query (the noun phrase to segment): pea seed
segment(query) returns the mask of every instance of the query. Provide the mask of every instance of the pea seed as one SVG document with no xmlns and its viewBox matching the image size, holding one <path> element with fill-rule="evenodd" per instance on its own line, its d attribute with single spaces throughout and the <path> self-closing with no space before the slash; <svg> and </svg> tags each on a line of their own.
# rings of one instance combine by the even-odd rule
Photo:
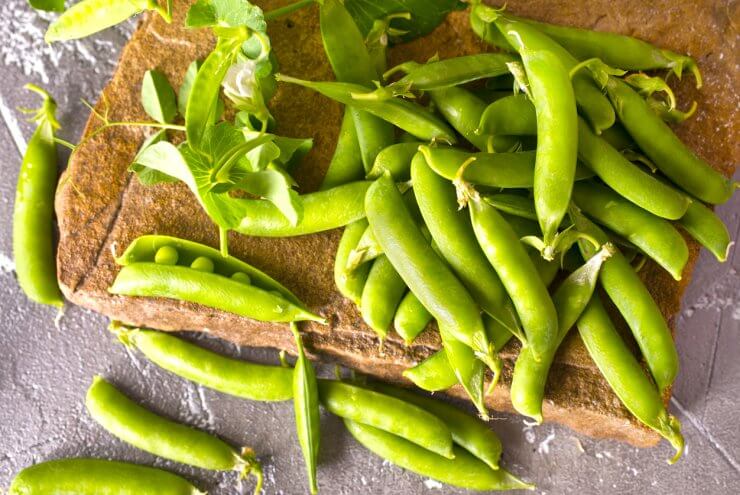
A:
<svg viewBox="0 0 740 495">
<path fill-rule="evenodd" d="M 214 266 L 213 261 L 209 258 L 203 256 L 199 256 L 191 263 L 190 267 L 195 270 L 204 272 L 208 273 L 212 273 L 214 270 Z"/>
<path fill-rule="evenodd" d="M 251 279 L 248 274 L 247 274 L 243 272 L 236 272 L 230 277 L 234 280 L 245 284 L 251 284 Z"/>
<path fill-rule="evenodd" d="M 156 251 L 154 259 L 155 263 L 159 264 L 170 265 L 176 265 L 178 261 L 179 257 L 178 250 L 171 246 L 163 246 Z"/>
</svg>

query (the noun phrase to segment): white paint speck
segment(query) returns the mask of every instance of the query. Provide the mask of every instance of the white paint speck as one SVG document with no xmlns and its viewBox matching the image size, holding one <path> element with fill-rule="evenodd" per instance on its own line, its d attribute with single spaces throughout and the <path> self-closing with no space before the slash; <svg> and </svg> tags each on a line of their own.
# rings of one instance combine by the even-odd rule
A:
<svg viewBox="0 0 740 495">
<path fill-rule="evenodd" d="M 550 451 L 550 444 L 555 438 L 555 433 L 551 432 L 538 446 L 537 450 L 539 454 L 547 455 Z"/>
<path fill-rule="evenodd" d="M 425 485 L 427 489 L 440 489 L 444 486 L 441 483 L 435 480 L 431 479 L 428 479 L 424 481 L 424 485 Z"/>
<path fill-rule="evenodd" d="M 11 273 L 15 271 L 15 264 L 13 259 L 4 253 L 0 253 L 0 273 Z"/>
</svg>

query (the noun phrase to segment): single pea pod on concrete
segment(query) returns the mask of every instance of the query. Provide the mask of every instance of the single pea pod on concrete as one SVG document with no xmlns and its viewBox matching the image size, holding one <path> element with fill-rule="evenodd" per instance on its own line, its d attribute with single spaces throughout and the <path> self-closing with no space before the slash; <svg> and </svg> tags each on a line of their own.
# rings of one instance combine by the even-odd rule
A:
<svg viewBox="0 0 740 495">
<path fill-rule="evenodd" d="M 299 85 L 313 90 L 346 105 L 350 105 L 357 110 L 368 112 L 394 125 L 424 141 L 439 140 L 455 143 L 456 139 L 454 132 L 447 124 L 423 107 L 413 102 L 402 99 L 394 98 L 383 99 L 373 95 L 371 90 L 361 85 L 339 82 L 315 82 L 302 80 L 281 74 L 276 74 L 277 80 Z"/>
<path fill-rule="evenodd" d="M 324 321 L 321 317 L 312 313 L 287 289 L 266 274 L 242 261 L 230 256 L 224 257 L 215 249 L 194 242 L 167 236 L 148 235 L 136 239 L 116 261 L 123 267 L 109 290 L 112 294 L 152 297 L 163 297 L 196 303 L 262 321 L 284 322 L 302 320 Z"/>
<path fill-rule="evenodd" d="M 328 411 L 338 416 L 379 429 L 402 438 L 440 456 L 448 458 L 453 458 L 453 439 L 449 428 L 442 420 L 424 408 L 404 400 L 363 387 L 334 380 L 319 380 L 319 391 L 322 403 Z"/>
<path fill-rule="evenodd" d="M 504 469 L 493 470 L 483 462 L 461 448 L 454 448 L 454 459 L 448 459 L 419 447 L 404 439 L 375 428 L 345 419 L 345 425 L 354 438 L 362 445 L 375 454 L 405 469 L 450 485 L 473 490 L 501 490 L 534 489 L 534 485 L 525 483 Z"/>
<path fill-rule="evenodd" d="M 226 357 L 208 350 L 168 333 L 153 330 L 125 327 L 117 323 L 112 323 L 110 329 L 124 345 L 138 349 L 154 364 L 176 375 L 211 389 L 240 398 L 261 401 L 284 401 L 292 398 L 292 372 L 290 368 L 253 363 Z"/>
<path fill-rule="evenodd" d="M 297 350 L 297 360 L 293 372 L 293 394 L 296 430 L 306 467 L 309 484 L 309 490 L 312 495 L 318 493 L 318 488 L 316 476 L 320 439 L 319 393 L 315 371 L 312 364 L 306 358 L 301 336 L 295 323 L 291 323 L 290 327 L 294 337 Z"/>
<path fill-rule="evenodd" d="M 732 195 L 737 186 L 699 157 L 682 142 L 665 122 L 655 113 L 638 93 L 627 84 L 615 77 L 609 77 L 605 89 L 613 104 L 623 125 L 640 148 L 661 172 L 686 191 L 702 201 L 713 204 L 725 203 Z"/>
<path fill-rule="evenodd" d="M 464 412 L 451 404 L 396 387 L 378 383 L 374 383 L 371 387 L 383 393 L 416 405 L 441 419 L 449 428 L 454 442 L 487 464 L 490 468 L 495 470 L 499 469 L 499 461 L 502 451 L 501 441 L 489 426 L 478 418 Z"/>
<path fill-rule="evenodd" d="M 13 254 L 17 279 L 22 291 L 33 301 L 58 307 L 63 306 L 64 300 L 58 285 L 53 236 L 54 197 L 57 179 L 57 153 L 53 130 L 60 127 L 55 118 L 56 104 L 49 94 L 41 88 L 28 84 L 25 88 L 40 94 L 44 100 L 42 106 L 32 118 L 38 125 L 28 143 L 19 172 L 13 214 Z"/>
<path fill-rule="evenodd" d="M 540 361 L 535 361 L 528 347 L 524 346 L 517 357 L 511 383 L 511 399 L 514 409 L 521 414 L 531 417 L 540 424 L 542 421 L 542 405 L 549 370 L 558 347 L 586 307 L 595 290 L 602 265 L 615 251 L 614 246 L 607 242 L 599 252 L 578 269 L 568 276 L 554 293 L 552 297 L 558 317 L 558 336 L 556 345 L 551 352 L 542 355 Z"/>
<path fill-rule="evenodd" d="M 692 201 L 684 215 L 676 222 L 687 231 L 692 237 L 705 247 L 721 262 L 726 262 L 732 244 L 730 236 L 726 226 L 718 216 L 710 209 L 697 201 Z"/>
<path fill-rule="evenodd" d="M 643 357 L 661 393 L 671 386 L 678 372 L 679 366 L 679 358 L 671 332 L 659 307 L 648 290 L 628 260 L 620 252 L 616 252 L 603 264 L 599 278 L 600 283 L 627 323 L 637 343 Z M 573 206 L 569 213 L 576 230 L 585 233 L 600 243 L 608 242 L 607 235 Z M 597 252 L 589 242 L 578 242 L 583 258 L 588 259 Z"/>
<path fill-rule="evenodd" d="M 658 217 L 628 201 L 608 188 L 597 183 L 589 181 L 576 183 L 573 192 L 574 203 L 593 219 L 624 237 L 664 268 L 677 280 L 681 279 L 683 269 L 688 260 L 688 248 L 682 236 L 667 220 Z"/>
<path fill-rule="evenodd" d="M 87 393 L 85 403 L 90 416 L 106 430 L 123 441 L 140 449 L 163 458 L 205 469 L 222 471 L 235 470 L 245 476 L 253 472 L 257 478 L 255 493 L 260 493 L 262 481 L 261 465 L 257 462 L 251 449 L 244 448 L 241 455 L 226 443 L 208 433 L 166 419 L 137 404 L 100 376 L 96 376 Z"/>
<path fill-rule="evenodd" d="M 613 325 L 597 294 L 591 301 L 577 322 L 578 331 L 591 357 L 619 399 L 637 419 L 669 441 L 676 450 L 676 455 L 668 462 L 675 463 L 684 452 L 684 442 L 678 419 L 668 413 L 665 408 L 662 396 L 655 387 Z"/>
<path fill-rule="evenodd" d="M 363 202 L 364 195 L 371 182 L 358 181 L 345 184 L 328 189 L 300 196 L 303 212 L 303 217 L 296 225 L 292 225 L 290 221 L 270 202 L 262 200 L 243 199 L 245 205 L 244 209 L 245 215 L 238 224 L 232 229 L 244 235 L 263 237 L 290 237 L 310 234 L 325 231 L 344 226 L 361 219 L 365 216 Z"/>
<path fill-rule="evenodd" d="M 139 465 L 115 461 L 84 458 L 64 459 L 43 462 L 23 469 L 13 480 L 8 491 L 8 495 L 41 495 L 71 493 L 82 495 L 99 495 L 103 493 L 114 493 L 120 495 L 206 495 L 183 478 L 167 471 Z"/>
<path fill-rule="evenodd" d="M 364 218 L 348 225 L 345 229 L 340 240 L 335 257 L 334 270 L 334 277 L 335 283 L 341 294 L 359 306 L 361 301 L 362 293 L 370 271 L 371 265 L 367 264 L 360 266 L 353 270 L 347 268 L 350 255 L 354 251 L 367 228 L 368 224 Z"/>
</svg>

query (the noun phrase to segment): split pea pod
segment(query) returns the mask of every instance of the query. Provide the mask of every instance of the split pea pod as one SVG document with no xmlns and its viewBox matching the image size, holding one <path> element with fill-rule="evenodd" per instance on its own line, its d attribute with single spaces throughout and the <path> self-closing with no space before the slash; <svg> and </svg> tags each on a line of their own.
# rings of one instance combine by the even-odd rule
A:
<svg viewBox="0 0 740 495">
<path fill-rule="evenodd" d="M 432 315 L 426 309 L 413 292 L 409 291 L 402 299 L 396 311 L 393 322 L 394 329 L 403 339 L 406 344 L 410 345 L 413 341 L 428 325 L 433 319 Z"/>
<path fill-rule="evenodd" d="M 182 477 L 159 469 L 122 462 L 97 459 L 78 458 L 56 460 L 44 462 L 23 469 L 13 480 L 8 491 L 8 495 L 37 495 L 60 494 L 96 495 L 110 493 L 120 495 L 205 495 Z"/>
<path fill-rule="evenodd" d="M 605 89 L 619 115 L 620 120 L 640 148 L 655 165 L 659 169 L 669 178 L 690 194 L 707 203 L 716 204 L 724 203 L 732 196 L 736 185 L 700 158 L 679 139 L 665 122 L 654 112 L 640 95 L 628 85 L 617 78 L 609 77 Z"/>
<path fill-rule="evenodd" d="M 351 112 L 345 108 L 337 140 L 336 147 L 328 168 L 321 185 L 320 190 L 326 190 L 353 181 L 361 180 L 364 175 L 364 170 L 359 151 L 359 146 L 357 134 Z"/>
<path fill-rule="evenodd" d="M 334 277 L 335 283 L 341 294 L 352 301 L 359 306 L 361 300 L 363 289 L 367 280 L 370 268 L 369 264 L 364 265 L 351 270 L 347 268 L 349 257 L 352 252 L 357 246 L 368 225 L 367 220 L 363 219 L 347 225 L 340 240 L 335 257 L 334 272 Z"/>
<path fill-rule="evenodd" d="M 293 372 L 293 378 L 292 383 L 296 431 L 305 462 L 309 485 L 310 494 L 316 494 L 318 490 L 316 475 L 320 438 L 319 395 L 315 371 L 312 364 L 307 359 L 305 355 L 302 338 L 295 323 L 289 324 L 294 337 L 297 353 L 297 359 Z"/>
<path fill-rule="evenodd" d="M 362 445 L 377 455 L 403 468 L 451 485 L 474 490 L 499 490 L 534 489 L 533 485 L 523 482 L 504 469 L 493 470 L 480 460 L 461 448 L 454 448 L 454 459 L 448 459 L 419 447 L 404 439 L 375 428 L 357 423 L 350 420 L 345 420 L 345 425 L 354 438 Z"/>
<path fill-rule="evenodd" d="M 476 418 L 445 402 L 388 385 L 378 383 L 371 386 L 383 393 L 400 399 L 409 403 L 414 404 L 441 419 L 449 428 L 452 435 L 453 441 L 495 470 L 499 469 L 499 461 L 502 451 L 502 445 L 500 440 L 487 424 Z"/>
<path fill-rule="evenodd" d="M 573 195 L 574 202 L 589 216 L 628 240 L 669 272 L 677 280 L 681 279 L 683 269 L 688 260 L 688 248 L 682 236 L 669 222 L 652 214 L 628 201 L 609 189 L 595 182 L 576 183 Z"/>
<path fill-rule="evenodd" d="M 149 453 L 171 460 L 205 469 L 222 471 L 235 470 L 245 475 L 253 472 L 257 478 L 257 487 L 254 493 L 260 493 L 262 481 L 261 467 L 250 449 L 244 449 L 241 455 L 225 442 L 205 432 L 166 419 L 137 404 L 100 376 L 96 376 L 86 395 L 86 407 L 92 418 L 106 430 L 123 441 Z"/>
<path fill-rule="evenodd" d="M 59 289 L 54 251 L 53 232 L 54 195 L 57 176 L 57 157 L 54 130 L 59 127 L 55 118 L 56 104 L 47 92 L 34 85 L 27 85 L 26 88 L 37 93 L 43 97 L 43 103 L 33 119 L 38 125 L 28 143 L 19 172 L 13 214 L 13 254 L 18 282 L 25 294 L 33 301 L 58 307 L 63 306 L 63 297 Z"/>
<path fill-rule="evenodd" d="M 379 429 L 407 440 L 429 451 L 446 458 L 453 458 L 453 442 L 450 430 L 443 421 L 432 413 L 410 402 L 366 388 L 334 380 L 320 380 L 319 389 L 322 402 L 327 409 L 337 416 Z"/>
<path fill-rule="evenodd" d="M 591 301 L 577 323 L 579 333 L 590 355 L 605 378 L 620 400 L 635 417 L 670 442 L 676 450 L 676 455 L 668 462 L 675 463 L 684 451 L 684 440 L 681 434 L 679 420 L 666 411 L 661 395 L 650 380 L 615 328 L 597 295 Z"/>
<path fill-rule="evenodd" d="M 138 349 L 154 364 L 176 375 L 214 390 L 230 395 L 250 400 L 265 401 L 284 401 L 292 398 L 292 369 L 280 366 L 263 365 L 225 357 L 167 333 L 145 329 L 130 329 L 114 323 L 109 328 L 124 345 Z"/>
<path fill-rule="evenodd" d="M 362 292 L 360 308 L 363 319 L 376 333 L 382 342 L 385 338 L 395 315 L 397 309 L 406 291 L 406 284 L 394 267 L 391 262 L 384 254 L 374 260 Z"/>
<path fill-rule="evenodd" d="M 637 343 L 643 357 L 661 393 L 671 386 L 678 372 L 679 360 L 671 332 L 659 307 L 627 259 L 620 252 L 616 252 L 604 263 L 599 277 L 601 285 L 627 323 Z M 607 242 L 608 236 L 575 208 L 571 208 L 570 216 L 577 230 L 590 236 L 600 243 Z M 579 247 L 584 258 L 588 259 L 595 254 L 593 247 L 585 242 L 579 242 Z"/>
<path fill-rule="evenodd" d="M 405 92 L 410 89 L 424 91 L 434 90 L 456 86 L 482 79 L 508 74 L 509 70 L 506 64 L 515 60 L 512 55 L 501 53 L 478 53 L 480 54 L 467 55 L 429 62 L 425 64 L 417 64 L 402 78 L 387 86 L 388 90 L 399 89 Z M 400 68 L 394 68 L 385 73 L 384 78 L 395 72 Z"/>
<path fill-rule="evenodd" d="M 609 258 L 615 249 L 611 244 L 605 244 L 600 252 L 566 278 L 554 293 L 552 297 L 558 316 L 558 335 L 556 344 L 550 353 L 544 354 L 539 362 L 535 361 L 528 347 L 523 347 L 517 357 L 513 373 L 510 393 L 513 407 L 518 413 L 531 417 L 538 423 L 542 423 L 542 406 L 548 374 L 556 351 L 571 328 L 576 322 L 590 300 L 597 284 L 599 272 L 605 260 Z"/>
<path fill-rule="evenodd" d="M 678 220 L 678 224 L 682 227 L 696 240 L 705 247 L 721 262 L 726 261 L 732 244 L 730 236 L 726 226 L 713 211 L 697 201 L 692 201 L 684 215 Z"/>
<path fill-rule="evenodd" d="M 373 92 L 365 87 L 357 84 L 338 82 L 316 82 L 306 81 L 280 74 L 276 74 L 276 80 L 296 84 L 313 90 L 346 105 L 351 105 L 356 109 L 370 113 L 394 125 L 424 141 L 440 140 L 452 143 L 456 142 L 455 134 L 449 126 L 426 109 L 418 104 L 407 100 L 396 98 L 385 99 L 369 98 L 363 97 L 369 95 Z"/>
<path fill-rule="evenodd" d="M 303 217 L 296 225 L 292 225 L 290 221 L 272 203 L 262 200 L 242 199 L 244 206 L 243 210 L 244 214 L 240 222 L 233 230 L 245 235 L 264 237 L 288 237 L 304 235 L 330 230 L 347 225 L 364 217 L 363 197 L 370 183 L 365 181 L 358 181 L 345 184 L 322 191 L 306 194 L 301 196 L 303 211 Z"/>
</svg>

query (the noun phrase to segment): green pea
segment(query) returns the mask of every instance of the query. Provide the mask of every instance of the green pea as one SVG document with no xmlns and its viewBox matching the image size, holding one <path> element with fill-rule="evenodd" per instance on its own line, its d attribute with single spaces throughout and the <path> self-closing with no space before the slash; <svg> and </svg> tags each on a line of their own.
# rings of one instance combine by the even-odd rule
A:
<svg viewBox="0 0 740 495">
<path fill-rule="evenodd" d="M 231 279 L 245 284 L 251 284 L 251 278 L 246 273 L 242 272 L 235 272 L 231 277 Z"/>
<path fill-rule="evenodd" d="M 159 264 L 168 265 L 176 265 L 179 258 L 179 254 L 176 248 L 169 246 L 163 246 L 156 251 L 154 258 L 155 263 Z"/>
<path fill-rule="evenodd" d="M 213 273 L 215 267 L 213 261 L 209 258 L 201 256 L 197 258 L 191 263 L 190 267 L 195 270 L 207 273 Z"/>
</svg>

